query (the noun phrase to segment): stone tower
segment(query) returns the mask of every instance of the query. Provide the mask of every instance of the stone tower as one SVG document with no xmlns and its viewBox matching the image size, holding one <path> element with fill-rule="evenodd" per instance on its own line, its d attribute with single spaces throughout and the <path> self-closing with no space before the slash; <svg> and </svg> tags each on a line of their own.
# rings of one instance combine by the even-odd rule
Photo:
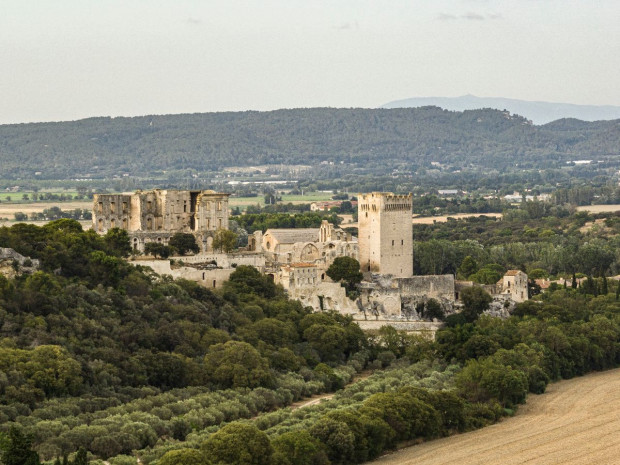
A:
<svg viewBox="0 0 620 465">
<path fill-rule="evenodd" d="M 358 195 L 358 217 L 359 231 L 358 236 L 360 264 L 362 272 L 371 272 L 392 275 L 396 277 L 409 277 L 413 275 L 412 211 L 412 195 L 396 195 L 392 193 L 373 192 Z"/>
</svg>

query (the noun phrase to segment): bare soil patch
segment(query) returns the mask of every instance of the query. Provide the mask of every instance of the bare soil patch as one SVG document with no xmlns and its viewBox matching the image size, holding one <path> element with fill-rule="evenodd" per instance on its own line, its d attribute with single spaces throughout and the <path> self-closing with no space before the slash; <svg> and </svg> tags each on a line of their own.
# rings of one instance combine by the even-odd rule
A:
<svg viewBox="0 0 620 465">
<path fill-rule="evenodd" d="M 14 214 L 19 212 L 29 215 L 35 213 L 40 213 L 52 207 L 58 207 L 63 211 L 68 211 L 78 209 L 92 210 L 92 201 L 69 201 L 67 202 L 43 202 L 21 203 L 0 203 L 0 226 L 10 226 L 16 223 L 14 219 Z M 90 229 L 92 226 L 92 221 L 80 221 L 84 229 Z M 29 221 L 23 221 L 26 223 L 41 226 L 47 223 L 47 221 Z M 8 220 L 3 220 L 4 217 Z"/>
<path fill-rule="evenodd" d="M 611 229 L 605 227 L 605 219 L 597 219 L 593 222 L 586 222 L 585 225 L 580 228 L 579 229 L 580 232 L 585 234 L 586 233 L 590 231 L 595 227 L 600 228 L 604 228 L 604 229 L 609 231 Z"/>
<path fill-rule="evenodd" d="M 10 219 L 14 219 L 14 213 L 21 212 L 28 214 L 43 212 L 43 210 L 53 207 L 58 207 L 64 211 L 79 209 L 83 209 L 92 210 L 93 205 L 92 201 L 69 201 L 67 202 L 44 202 L 22 203 L 6 203 L 4 202 L 0 203 L 0 217 L 6 217 Z"/>
<path fill-rule="evenodd" d="M 502 219 L 502 213 L 458 213 L 452 214 L 439 216 L 423 217 L 416 216 L 412 218 L 412 224 L 430 224 L 447 222 L 448 218 L 461 219 L 465 218 L 474 217 L 484 216 Z M 359 223 L 350 223 L 346 224 L 343 220 L 343 223 L 339 226 L 344 227 L 352 227 L 357 228 Z M 338 215 L 346 220 L 346 215 Z"/>
<path fill-rule="evenodd" d="M 379 459 L 372 463 L 386 465 L 478 465 L 499 464 L 506 465 L 525 464 L 548 465 L 554 464 L 571 465 L 610 465 L 620 463 L 620 368 L 553 384 L 548 387 L 547 393 L 540 395 L 530 395 L 525 406 L 521 406 L 516 416 L 477 431 L 425 443 L 404 449 Z"/>
<path fill-rule="evenodd" d="M 502 213 L 457 213 L 455 214 L 450 214 L 441 216 L 423 217 L 414 217 L 412 220 L 413 224 L 432 224 L 436 222 L 442 223 L 443 222 L 447 222 L 449 218 L 460 219 L 474 217 L 484 216 L 496 218 L 502 218 Z"/>
</svg>

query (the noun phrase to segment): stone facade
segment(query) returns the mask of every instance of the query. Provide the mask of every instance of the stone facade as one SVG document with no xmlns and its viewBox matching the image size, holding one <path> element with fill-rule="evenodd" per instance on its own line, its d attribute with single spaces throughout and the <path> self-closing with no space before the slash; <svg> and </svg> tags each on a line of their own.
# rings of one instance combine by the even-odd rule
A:
<svg viewBox="0 0 620 465">
<path fill-rule="evenodd" d="M 315 288 L 321 281 L 316 265 L 311 263 L 293 263 L 293 264 L 281 266 L 278 272 L 274 277 L 275 284 L 281 284 L 285 290 L 290 291 L 302 288 Z"/>
<path fill-rule="evenodd" d="M 133 263 L 149 267 L 156 273 L 162 275 L 169 275 L 176 279 L 185 279 L 194 281 L 203 286 L 209 288 L 217 288 L 221 287 L 234 271 L 234 268 L 208 268 L 202 269 L 190 266 L 171 266 L 170 260 L 140 260 Z"/>
<path fill-rule="evenodd" d="M 422 317 L 417 314 L 416 307 L 432 298 L 439 302 L 443 309 L 448 313 L 452 311 L 455 303 L 455 281 L 453 275 L 443 275 L 415 276 L 407 278 L 396 278 L 389 276 L 372 274 L 372 280 L 363 282 L 360 287 L 360 297 L 358 306 L 364 318 L 373 318 L 406 319 L 418 320 Z"/>
<path fill-rule="evenodd" d="M 132 246 L 135 250 L 143 251 L 145 242 L 159 242 L 166 245 L 174 233 L 193 233 L 204 252 L 211 251 L 212 236 L 217 229 L 228 229 L 228 219 L 229 215 L 228 202 L 229 194 L 207 190 L 203 191 L 166 190 L 156 189 L 149 191 L 138 191 L 134 193 L 114 194 L 95 194 L 93 202 L 93 229 L 101 234 L 105 234 L 111 228 L 120 228 L 128 231 Z"/>
<path fill-rule="evenodd" d="M 335 227 L 327 221 L 323 221 L 320 228 L 288 229 L 268 229 L 261 238 L 262 242 L 261 247 L 268 266 L 277 271 L 282 266 L 297 263 L 307 263 L 312 264 L 317 268 L 322 282 L 326 279 L 325 272 L 337 257 L 348 256 L 358 260 L 358 244 L 356 239 L 339 228 Z"/>
<path fill-rule="evenodd" d="M 514 302 L 519 303 L 528 300 L 528 278 L 527 274 L 519 270 L 509 270 L 497 284 L 498 288 L 496 293 L 509 297 Z"/>
<path fill-rule="evenodd" d="M 412 209 L 412 195 L 397 195 L 390 193 L 375 192 L 367 194 L 358 194 L 359 259 L 362 271 L 377 273 L 399 277 L 409 277 L 413 275 Z"/>
</svg>

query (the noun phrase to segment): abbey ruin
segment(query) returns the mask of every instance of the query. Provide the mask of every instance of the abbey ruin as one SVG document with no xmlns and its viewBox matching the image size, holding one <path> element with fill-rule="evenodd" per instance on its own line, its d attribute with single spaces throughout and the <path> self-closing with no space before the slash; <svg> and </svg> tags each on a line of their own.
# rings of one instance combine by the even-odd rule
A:
<svg viewBox="0 0 620 465">
<path fill-rule="evenodd" d="M 156 190 L 122 194 L 99 194 L 94 197 L 93 214 L 93 227 L 100 235 L 115 227 L 127 230 L 133 250 L 142 253 L 147 242 L 167 244 L 174 234 L 180 232 L 193 234 L 201 249 L 198 255 L 177 257 L 178 265 L 173 267 L 169 260 L 141 260 L 141 264 L 151 266 L 156 272 L 194 280 L 208 287 L 217 287 L 225 281 L 237 265 L 251 265 L 268 275 L 285 289 L 289 296 L 318 311 L 332 310 L 351 315 L 359 321 L 421 321 L 420 309 L 431 299 L 437 302 L 445 313 L 452 313 L 460 306 L 459 295 L 463 288 L 479 285 L 472 282 L 456 281 L 454 275 L 413 276 L 412 196 L 380 192 L 367 193 L 358 195 L 358 239 L 324 220 L 319 228 L 271 229 L 249 235 L 247 247 L 238 252 L 226 254 L 214 252 L 212 244 L 215 231 L 229 228 L 228 194 L 211 191 Z M 520 270 L 510 270 L 497 284 L 481 286 L 494 297 L 494 308 L 500 314 L 515 303 L 527 300 L 527 275 Z M 358 260 L 365 279 L 359 286 L 359 297 L 352 301 L 338 282 L 334 283 L 325 273 L 336 258 L 344 256 Z"/>
<path fill-rule="evenodd" d="M 217 229 L 228 229 L 228 200 L 229 194 L 216 192 L 211 190 L 197 191 L 167 190 L 156 189 L 149 191 L 138 191 L 134 193 L 112 194 L 95 194 L 93 202 L 93 229 L 101 234 L 105 234 L 109 229 L 116 228 L 124 229 L 129 233 L 132 249 L 143 252 L 145 242 L 157 242 L 167 245 L 171 236 L 178 232 L 194 234 L 203 253 L 211 251 L 212 238 Z"/>
</svg>

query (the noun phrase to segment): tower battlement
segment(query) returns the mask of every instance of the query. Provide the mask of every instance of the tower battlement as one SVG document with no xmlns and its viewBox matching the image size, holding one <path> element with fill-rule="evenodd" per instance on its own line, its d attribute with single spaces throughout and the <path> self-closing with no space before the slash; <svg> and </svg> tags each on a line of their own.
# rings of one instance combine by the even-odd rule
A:
<svg viewBox="0 0 620 465">
<path fill-rule="evenodd" d="M 371 193 L 358 195 L 358 209 L 362 211 L 366 211 L 382 209 L 390 211 L 403 210 L 407 210 L 411 211 L 412 205 L 412 195 L 410 194 L 403 195 L 386 192 L 375 192 Z"/>
</svg>

